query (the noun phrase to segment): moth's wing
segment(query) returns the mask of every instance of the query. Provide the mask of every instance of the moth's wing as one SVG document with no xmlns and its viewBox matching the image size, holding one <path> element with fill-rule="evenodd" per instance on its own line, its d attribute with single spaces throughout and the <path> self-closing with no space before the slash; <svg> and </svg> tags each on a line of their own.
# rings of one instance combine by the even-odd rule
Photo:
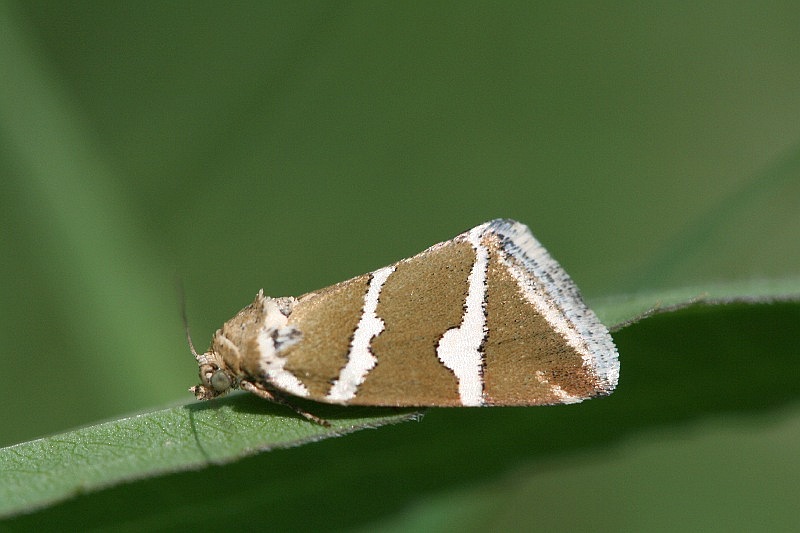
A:
<svg viewBox="0 0 800 533">
<path fill-rule="evenodd" d="M 308 390 L 308 398 L 323 402 L 362 405 L 423 406 L 492 405 L 531 405 L 571 402 L 609 392 L 617 382 L 613 371 L 617 354 L 606 329 L 586 307 L 573 283 L 521 223 L 498 219 L 432 247 L 411 258 L 302 297 L 289 317 L 289 324 L 301 330 L 302 339 L 285 351 L 286 367 Z"/>
</svg>

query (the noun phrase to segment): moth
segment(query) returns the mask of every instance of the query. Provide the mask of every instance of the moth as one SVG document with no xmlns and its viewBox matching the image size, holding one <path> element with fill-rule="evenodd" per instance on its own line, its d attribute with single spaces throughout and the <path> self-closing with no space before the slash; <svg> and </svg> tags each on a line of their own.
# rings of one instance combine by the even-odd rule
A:
<svg viewBox="0 0 800 533">
<path fill-rule="evenodd" d="M 608 330 L 585 304 L 576 285 L 522 223 L 504 218 L 482 224 L 397 263 L 299 297 L 269 297 L 259 291 L 254 301 L 216 331 L 208 351 L 199 355 L 189 343 L 199 366 L 200 384 L 190 389 L 201 400 L 212 399 L 238 387 L 264 399 L 288 405 L 307 418 L 323 425 L 327 422 L 291 404 L 293 396 L 330 404 L 384 406 L 523 406 L 574 403 L 613 392 L 619 377 L 618 353 Z"/>
</svg>

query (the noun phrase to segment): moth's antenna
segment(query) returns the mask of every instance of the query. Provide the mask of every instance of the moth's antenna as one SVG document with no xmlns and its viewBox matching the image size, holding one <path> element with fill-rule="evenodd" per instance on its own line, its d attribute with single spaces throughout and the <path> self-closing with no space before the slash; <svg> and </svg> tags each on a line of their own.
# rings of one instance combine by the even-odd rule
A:
<svg viewBox="0 0 800 533">
<path fill-rule="evenodd" d="M 180 304 L 181 316 L 185 332 L 189 347 L 192 354 L 199 363 L 202 363 L 200 355 L 196 352 L 190 333 L 189 323 L 187 317 L 185 293 L 182 280 L 180 277 L 176 278 L 176 282 Z"/>
</svg>

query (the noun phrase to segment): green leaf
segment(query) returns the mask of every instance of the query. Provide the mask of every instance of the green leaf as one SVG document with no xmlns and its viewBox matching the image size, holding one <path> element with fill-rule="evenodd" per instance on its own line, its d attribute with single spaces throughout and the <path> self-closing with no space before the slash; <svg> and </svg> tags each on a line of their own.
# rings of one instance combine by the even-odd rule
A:
<svg viewBox="0 0 800 533">
<path fill-rule="evenodd" d="M 796 352 L 800 304 L 778 303 L 769 305 L 737 304 L 695 307 L 651 318 L 614 334 L 624 360 L 620 385 L 614 395 L 576 405 L 547 408 L 430 409 L 422 424 L 404 424 L 280 452 L 260 454 L 224 466 L 143 479 L 71 500 L 29 516 L 20 516 L 8 523 L 18 527 L 81 527 L 142 529 L 210 526 L 244 519 L 267 524 L 274 530 L 314 531 L 373 525 L 401 530 L 409 524 L 431 524 L 441 532 L 466 521 L 469 530 L 479 530 L 488 523 L 513 523 L 526 530 L 538 524 L 584 524 L 596 517 L 602 529 L 611 530 L 633 517 L 636 525 L 651 530 L 662 517 L 647 512 L 684 493 L 703 505 L 709 518 L 728 500 L 739 502 L 736 517 L 744 529 L 762 522 L 781 524 L 795 516 L 795 503 L 779 496 L 792 493 L 798 463 L 792 460 L 797 427 L 800 365 Z M 211 420 L 210 433 L 224 435 L 236 407 L 218 416 L 214 407 L 201 414 Z M 694 465 L 698 472 L 726 473 L 730 484 L 717 485 L 713 478 L 685 479 L 680 460 Z M 762 506 L 745 505 L 753 483 L 770 496 L 768 517 L 761 517 Z M 171 438 L 206 442 L 199 426 L 190 427 L 191 413 L 185 413 L 182 432 Z M 248 411 L 280 412 L 278 407 L 248 397 Z M 703 423 L 715 418 L 720 434 L 703 437 Z M 693 516 L 676 513 L 669 523 L 690 526 Z M 768 486 L 751 476 L 760 471 L 775 472 Z M 639 512 L 627 514 L 630 499 L 643 503 Z M 196 461 L 206 461 L 196 444 L 189 444 Z M 757 435 L 763 425 L 769 437 L 766 441 L 745 435 Z M 295 431 L 312 424 L 292 418 Z M 751 453 L 771 447 L 784 454 Z M 270 414 L 251 412 L 256 422 Z M 662 495 L 662 501 L 646 498 L 647 494 Z M 634 483 L 630 490 L 608 490 Z M 669 485 L 650 486 L 653 478 Z M 145 455 L 159 456 L 165 452 L 147 451 Z M 330 419 L 335 407 L 323 414 Z"/>
<path fill-rule="evenodd" d="M 284 407 L 273 405 L 246 394 L 238 395 L 210 402 L 185 405 L 84 428 L 72 432 L 0 449 L 0 515 L 33 509 L 78 493 L 91 491 L 126 481 L 232 461 L 255 452 L 294 446 L 362 429 L 413 419 L 419 413 L 357 408 L 340 408 L 312 403 L 308 409 L 333 421 L 332 428 L 322 428 L 291 415 Z M 791 299 L 800 293 L 800 286 L 793 280 L 772 283 L 719 285 L 704 293 L 686 289 L 608 299 L 597 308 L 602 317 L 615 317 L 623 325 L 639 320 L 643 309 L 652 313 L 678 310 L 696 304 L 748 303 L 780 299 Z M 630 363 L 625 362 L 624 373 L 628 374 Z"/>
<path fill-rule="evenodd" d="M 364 429 L 415 419 L 420 414 L 406 410 L 354 408 L 338 409 L 328 406 L 315 406 L 310 408 L 331 422 L 331 427 L 322 427 L 295 416 L 285 407 L 274 405 L 247 394 L 237 394 L 230 397 L 175 407 L 112 421 L 0 449 L 0 516 L 31 510 L 68 497 L 139 478 L 229 462 L 260 451 L 291 447 Z"/>
<path fill-rule="evenodd" d="M 786 278 L 788 279 L 756 280 L 722 283 L 691 287 L 674 287 L 666 289 L 645 291 L 604 298 L 599 298 L 592 302 L 592 307 L 603 322 L 614 332 L 651 315 L 664 313 L 695 305 L 713 305 L 737 303 L 766 303 L 788 301 L 800 301 L 800 278 Z"/>
</svg>

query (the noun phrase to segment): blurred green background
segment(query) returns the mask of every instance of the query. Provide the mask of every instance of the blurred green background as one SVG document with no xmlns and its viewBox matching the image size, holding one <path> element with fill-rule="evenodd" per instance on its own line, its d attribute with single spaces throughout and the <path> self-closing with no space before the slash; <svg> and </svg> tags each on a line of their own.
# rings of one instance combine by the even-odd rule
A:
<svg viewBox="0 0 800 533">
<path fill-rule="evenodd" d="M 298 295 L 387 264 L 494 217 L 512 217 L 527 223 L 593 301 L 608 296 L 737 280 L 797 278 L 800 268 L 800 10 L 795 2 L 613 3 L 581 2 L 459 3 L 287 2 L 214 3 L 0 2 L 0 299 L 0 446 L 108 418 L 185 401 L 197 371 L 184 339 L 174 279 L 183 279 L 192 331 L 198 348 L 262 287 L 268 295 Z M 602 528 L 693 525 L 680 510 L 713 494 L 705 519 L 754 506 L 749 518 L 757 524 L 764 504 L 747 498 L 754 491 L 773 486 L 772 504 L 800 473 L 796 305 L 661 318 L 617 335 L 623 364 L 620 391 L 604 401 L 615 416 L 580 416 L 582 435 L 558 446 L 539 445 L 529 458 L 516 443 L 508 460 L 462 476 L 455 460 L 435 484 L 405 479 L 396 504 L 369 515 L 369 522 L 391 514 L 398 529 L 459 525 L 440 500 L 468 502 L 475 483 L 489 483 L 502 509 L 544 514 L 541 527 L 593 524 Z M 326 458 L 350 464 L 348 439 L 368 448 L 395 439 L 416 447 L 460 427 L 490 427 L 464 462 L 476 463 L 519 437 L 505 431 L 524 420 L 527 438 L 549 439 L 535 428 L 565 427 L 591 404 L 562 410 L 430 414 L 422 423 L 339 439 Z M 489 523 L 512 525 L 510 515 L 485 506 L 466 506 Z M 748 345 L 734 372 L 725 374 L 726 347 L 734 351 Z M 768 514 L 780 528 L 792 515 L 781 501 Z M 755 481 L 732 474 L 728 464 L 765 473 Z M 516 476 L 555 487 L 552 492 L 525 488 Z M 754 447 L 719 455 L 724 443 L 750 444 Z M 659 391 L 626 399 L 626 388 Z M 215 472 L 241 484 L 246 473 Z M 744 369 L 767 366 L 757 381 Z M 382 459 L 403 464 L 402 450 Z M 736 343 L 726 341 L 726 331 L 740 332 Z M 538 460 L 533 477 L 523 464 Z"/>
</svg>

